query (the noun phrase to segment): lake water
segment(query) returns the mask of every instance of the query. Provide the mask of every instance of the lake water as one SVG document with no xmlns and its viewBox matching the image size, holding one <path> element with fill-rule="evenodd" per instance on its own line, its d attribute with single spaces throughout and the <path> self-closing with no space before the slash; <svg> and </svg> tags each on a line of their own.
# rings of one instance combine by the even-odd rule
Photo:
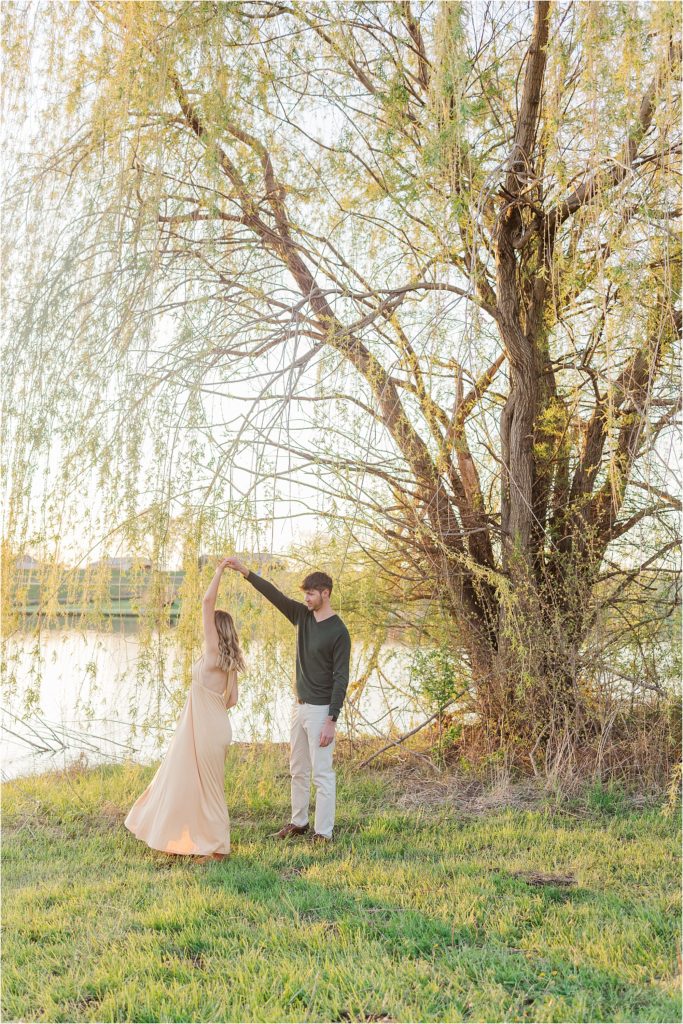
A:
<svg viewBox="0 0 683 1024">
<path fill-rule="evenodd" d="M 70 628 L 44 630 L 39 642 L 25 634 L 9 641 L 3 668 L 0 755 L 3 780 L 65 767 L 84 756 L 90 764 L 127 760 L 148 763 L 163 756 L 188 691 L 179 679 L 178 651 L 171 637 L 155 642 L 152 654 L 142 648 L 135 628 L 128 625 L 119 632 L 80 631 Z M 382 649 L 383 676 L 373 672 L 359 697 L 346 700 L 339 729 L 342 734 L 383 736 L 407 730 L 428 716 L 433 710 L 410 694 L 410 651 L 397 645 Z M 252 644 L 247 653 L 251 671 L 241 678 L 239 705 L 230 712 L 234 742 L 263 740 L 287 741 L 292 692 L 287 659 L 268 679 L 259 664 L 259 646 Z M 353 650 L 350 683 L 361 676 L 366 658 L 362 651 Z"/>
</svg>

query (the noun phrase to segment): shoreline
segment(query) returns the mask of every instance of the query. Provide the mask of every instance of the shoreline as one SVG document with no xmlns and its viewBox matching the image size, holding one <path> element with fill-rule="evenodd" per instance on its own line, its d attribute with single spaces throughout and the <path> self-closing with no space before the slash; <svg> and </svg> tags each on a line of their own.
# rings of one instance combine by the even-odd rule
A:
<svg viewBox="0 0 683 1024">
<path fill-rule="evenodd" d="M 362 761 L 385 743 L 371 738 L 365 742 L 342 737 L 335 751 L 335 769 L 345 785 L 373 780 L 385 787 L 392 806 L 408 811 L 431 809 L 449 810 L 467 816 L 478 816 L 508 810 L 521 812 L 542 810 L 549 813 L 591 813 L 591 809 L 609 807 L 612 813 L 628 813 L 656 809 L 672 815 L 680 806 L 680 792 L 662 787 L 648 789 L 632 784 L 612 782 L 602 783 L 594 778 L 576 779 L 573 786 L 564 788 L 543 779 L 521 773 L 505 773 L 482 770 L 464 772 L 455 764 L 437 765 L 424 752 L 430 748 L 416 749 L 401 745 L 384 753 L 369 765 L 361 767 Z M 66 766 L 4 779 L 2 785 L 6 791 L 60 783 L 66 780 L 114 777 L 118 774 L 153 773 L 161 762 L 161 756 L 142 762 L 127 757 L 117 761 L 90 761 L 82 755 Z M 289 777 L 288 759 L 289 743 L 282 741 L 233 741 L 226 759 L 226 785 L 229 790 L 231 769 L 237 768 L 258 773 L 259 763 L 267 776 L 276 764 L 280 785 L 287 789 Z"/>
</svg>

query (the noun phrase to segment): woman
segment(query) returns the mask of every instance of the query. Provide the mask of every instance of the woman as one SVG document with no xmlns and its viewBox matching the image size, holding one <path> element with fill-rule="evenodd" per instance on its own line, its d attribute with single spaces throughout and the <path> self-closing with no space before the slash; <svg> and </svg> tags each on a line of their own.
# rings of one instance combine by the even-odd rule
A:
<svg viewBox="0 0 683 1024">
<path fill-rule="evenodd" d="M 246 668 L 233 620 L 228 612 L 214 609 L 221 577 L 228 560 L 222 560 L 218 567 L 202 601 L 204 652 L 192 666 L 192 682 L 171 743 L 153 779 L 131 808 L 124 823 L 133 834 L 152 848 L 171 854 L 197 855 L 200 862 L 227 857 L 230 852 L 230 826 L 224 791 L 224 762 L 232 736 L 231 725 L 225 710 L 236 705 L 238 696 L 237 672 Z"/>
</svg>

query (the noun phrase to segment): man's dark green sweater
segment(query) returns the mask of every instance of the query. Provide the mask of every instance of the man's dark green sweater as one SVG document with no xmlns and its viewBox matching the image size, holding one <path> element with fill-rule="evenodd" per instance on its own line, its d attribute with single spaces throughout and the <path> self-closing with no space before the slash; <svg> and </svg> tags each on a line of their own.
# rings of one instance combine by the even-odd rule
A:
<svg viewBox="0 0 683 1024">
<path fill-rule="evenodd" d="M 350 636 L 347 628 L 339 616 L 335 614 L 318 622 L 313 612 L 303 603 L 289 598 L 271 583 L 250 570 L 246 579 L 297 627 L 296 686 L 298 697 L 304 702 L 317 705 L 330 705 L 329 715 L 336 719 L 340 711 L 348 687 L 350 654 Z"/>
</svg>

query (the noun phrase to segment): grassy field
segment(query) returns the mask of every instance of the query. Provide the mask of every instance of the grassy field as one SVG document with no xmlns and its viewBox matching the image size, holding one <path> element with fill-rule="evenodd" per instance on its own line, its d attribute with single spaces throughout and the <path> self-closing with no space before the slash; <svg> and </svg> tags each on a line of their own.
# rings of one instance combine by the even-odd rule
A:
<svg viewBox="0 0 683 1024">
<path fill-rule="evenodd" d="M 5 1021 L 678 1021 L 681 1015 L 677 953 L 679 934 L 679 820 L 654 807 L 630 808 L 618 794 L 594 790 L 572 806 L 495 807 L 495 800 L 464 801 L 446 778 L 432 783 L 403 769 L 357 770 L 339 758 L 337 836 L 333 847 L 320 849 L 299 838 L 285 845 L 267 836 L 288 818 L 288 779 L 285 749 L 234 748 L 226 766 L 226 788 L 232 823 L 232 859 L 203 865 L 153 852 L 124 829 L 121 820 L 156 768 L 130 765 L 72 771 L 4 784 L 3 802 L 3 1017 Z M 571 874 L 574 886 L 533 885 L 516 875 L 518 871 Z"/>
</svg>

